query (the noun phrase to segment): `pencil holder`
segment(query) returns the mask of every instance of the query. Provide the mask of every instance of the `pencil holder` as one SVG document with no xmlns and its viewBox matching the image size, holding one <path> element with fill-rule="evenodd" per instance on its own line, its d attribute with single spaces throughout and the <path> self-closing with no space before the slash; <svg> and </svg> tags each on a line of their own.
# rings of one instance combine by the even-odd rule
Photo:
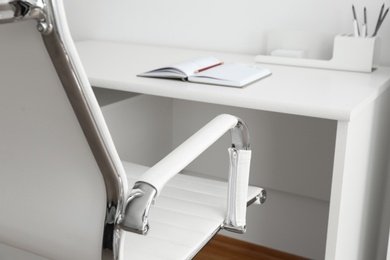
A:
<svg viewBox="0 0 390 260">
<path fill-rule="evenodd" d="M 313 40 L 312 34 L 307 33 L 306 36 L 301 34 L 300 41 L 305 43 L 298 47 L 296 42 L 294 48 L 295 57 L 287 57 L 267 55 L 258 55 L 255 57 L 255 61 L 261 63 L 277 64 L 284 65 L 329 69 L 362 72 L 372 72 L 377 65 L 380 47 L 380 39 L 376 37 L 356 37 L 346 34 L 342 34 L 338 35 L 333 38 L 333 47 L 328 55 L 326 53 L 330 51 L 324 50 L 325 54 L 321 54 L 325 57 L 315 57 L 304 54 L 311 53 L 313 48 L 317 48 L 311 44 L 314 43 L 319 42 L 317 36 L 317 40 Z M 283 50 L 274 48 L 278 48 L 278 44 L 275 42 L 275 38 L 270 37 L 268 44 L 268 54 L 277 53 L 288 53 L 288 49 L 285 48 L 288 44 L 288 40 L 284 38 Z M 278 40 L 283 40 L 279 33 L 277 37 Z"/>
</svg>

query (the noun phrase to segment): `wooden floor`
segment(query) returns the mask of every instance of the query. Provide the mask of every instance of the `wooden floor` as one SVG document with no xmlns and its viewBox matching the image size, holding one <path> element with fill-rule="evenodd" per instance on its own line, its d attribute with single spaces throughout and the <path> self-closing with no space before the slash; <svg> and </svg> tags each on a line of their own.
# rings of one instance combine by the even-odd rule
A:
<svg viewBox="0 0 390 260">
<path fill-rule="evenodd" d="M 268 248 L 257 245 L 234 239 L 224 236 L 220 235 L 216 235 L 196 256 L 193 260 L 304 260 L 305 258 L 300 257 L 282 252 Z"/>
</svg>

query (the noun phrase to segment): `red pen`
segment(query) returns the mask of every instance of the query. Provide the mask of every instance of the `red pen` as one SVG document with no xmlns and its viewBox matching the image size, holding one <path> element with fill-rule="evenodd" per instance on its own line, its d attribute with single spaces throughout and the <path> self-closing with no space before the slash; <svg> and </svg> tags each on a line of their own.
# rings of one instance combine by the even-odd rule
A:
<svg viewBox="0 0 390 260">
<path fill-rule="evenodd" d="M 194 73 L 198 73 L 206 70 L 217 66 L 225 64 L 223 63 L 225 62 L 221 62 L 216 64 L 203 68 L 200 69 L 195 71 Z"/>
</svg>

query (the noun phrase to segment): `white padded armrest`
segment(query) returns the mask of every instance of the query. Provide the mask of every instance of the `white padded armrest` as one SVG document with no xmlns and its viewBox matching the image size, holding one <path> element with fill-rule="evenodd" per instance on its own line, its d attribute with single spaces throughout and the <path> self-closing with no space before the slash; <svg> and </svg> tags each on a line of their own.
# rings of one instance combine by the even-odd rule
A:
<svg viewBox="0 0 390 260">
<path fill-rule="evenodd" d="M 237 118 L 230 115 L 224 114 L 218 116 L 211 121 L 183 143 L 163 159 L 141 176 L 139 180 L 150 184 L 157 190 L 157 196 L 168 180 L 185 168 L 190 163 L 230 129 L 236 126 L 238 122 Z"/>
</svg>

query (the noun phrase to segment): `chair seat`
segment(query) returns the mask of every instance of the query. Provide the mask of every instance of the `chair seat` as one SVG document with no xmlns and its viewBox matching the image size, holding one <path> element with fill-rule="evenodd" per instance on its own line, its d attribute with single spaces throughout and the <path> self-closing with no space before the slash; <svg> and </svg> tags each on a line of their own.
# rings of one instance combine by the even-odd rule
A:
<svg viewBox="0 0 390 260">
<path fill-rule="evenodd" d="M 146 236 L 125 232 L 124 249 L 124 259 L 146 259 L 150 260 L 175 259 L 180 260 L 192 258 L 211 238 L 220 228 L 225 218 L 227 198 L 227 182 L 212 180 L 182 174 L 178 174 L 166 185 L 157 199 L 155 204 L 151 209 L 149 217 L 150 223 L 150 231 Z M 149 168 L 147 167 L 127 162 L 123 162 L 124 167 L 128 177 L 129 187 L 132 187 L 137 178 Z M 260 188 L 250 186 L 248 190 L 248 201 L 256 197 L 260 192 Z"/>
</svg>

